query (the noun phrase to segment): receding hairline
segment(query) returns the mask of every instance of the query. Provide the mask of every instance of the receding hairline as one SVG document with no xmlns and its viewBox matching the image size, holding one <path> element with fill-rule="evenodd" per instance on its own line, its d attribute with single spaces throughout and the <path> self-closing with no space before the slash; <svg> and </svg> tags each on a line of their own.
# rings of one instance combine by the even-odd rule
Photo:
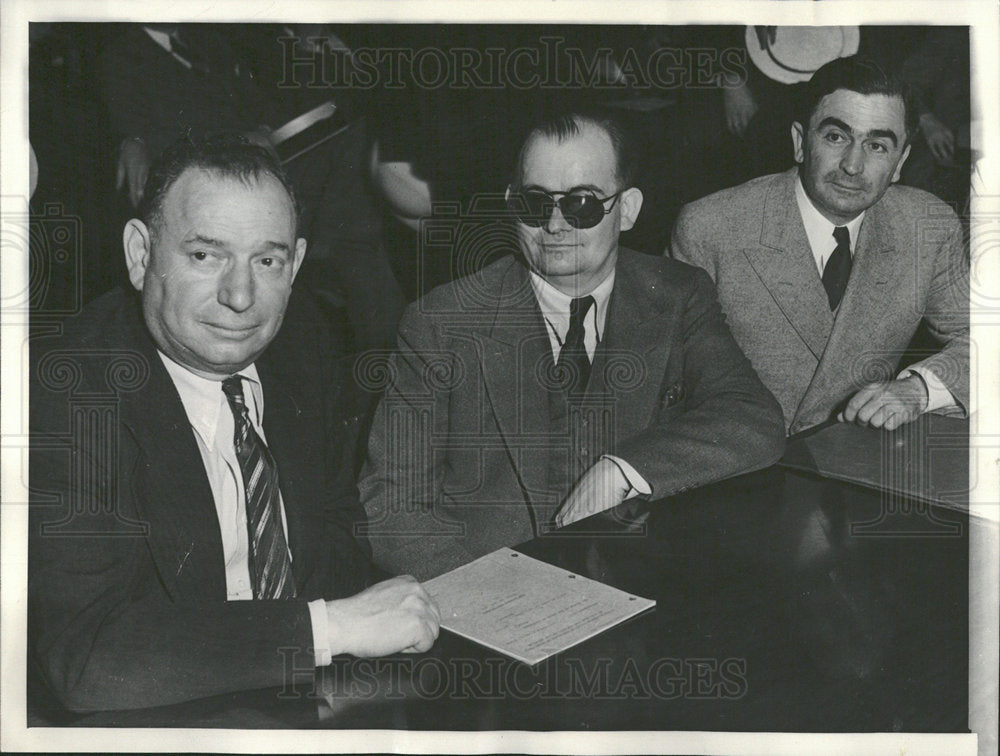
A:
<svg viewBox="0 0 1000 756">
<path fill-rule="evenodd" d="M 545 139 L 559 144 L 563 144 L 574 139 L 582 138 L 586 129 L 589 128 L 599 132 L 605 140 L 607 148 L 611 156 L 614 170 L 614 179 L 620 183 L 624 183 L 623 168 L 611 134 L 602 123 L 586 115 L 576 115 L 573 119 L 576 128 L 576 132 L 558 133 L 551 133 L 539 128 L 532 130 L 527 137 L 518 155 L 517 177 L 523 185 L 525 163 L 530 151 L 539 140 Z"/>
<path fill-rule="evenodd" d="M 194 163 L 185 167 L 179 175 L 170 183 L 156 207 L 156 211 L 150 219 L 149 231 L 155 238 L 155 231 L 163 221 L 164 212 L 172 197 L 176 196 L 175 190 L 186 181 L 193 180 L 198 173 L 215 183 L 237 185 L 248 191 L 269 181 L 277 187 L 286 200 L 293 228 L 296 232 L 296 212 L 294 199 L 280 179 L 267 170 L 260 170 L 255 173 L 239 174 L 228 172 L 221 168 Z"/>
</svg>

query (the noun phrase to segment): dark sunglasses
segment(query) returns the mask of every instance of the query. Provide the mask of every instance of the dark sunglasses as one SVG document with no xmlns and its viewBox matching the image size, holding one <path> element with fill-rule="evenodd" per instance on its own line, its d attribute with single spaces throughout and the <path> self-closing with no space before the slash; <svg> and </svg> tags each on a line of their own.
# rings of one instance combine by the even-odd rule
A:
<svg viewBox="0 0 1000 756">
<path fill-rule="evenodd" d="M 561 192 L 549 193 L 538 189 L 509 194 L 507 201 L 508 211 L 522 223 L 531 227 L 541 227 L 548 222 L 555 207 L 558 206 L 561 214 L 570 226 L 577 229 L 588 229 L 598 225 L 613 208 L 615 203 L 624 190 L 603 198 L 588 194 L 573 194 Z M 604 203 L 611 201 L 611 205 L 606 208 Z"/>
</svg>

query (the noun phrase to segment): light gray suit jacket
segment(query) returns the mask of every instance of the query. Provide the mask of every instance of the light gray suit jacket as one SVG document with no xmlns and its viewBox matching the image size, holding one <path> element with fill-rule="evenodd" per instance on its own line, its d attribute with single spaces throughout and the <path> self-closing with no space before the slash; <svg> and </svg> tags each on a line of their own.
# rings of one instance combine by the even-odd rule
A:
<svg viewBox="0 0 1000 756">
<path fill-rule="evenodd" d="M 399 350 L 378 373 L 388 383 L 370 434 L 368 459 L 359 484 L 376 565 L 426 579 L 498 548 L 533 538 L 550 520 L 569 490 L 553 486 L 548 473 L 558 456 L 585 451 L 591 460 L 606 452 L 628 461 L 651 486 L 653 499 L 765 466 L 778 460 L 785 446 L 780 411 L 729 334 L 708 276 L 694 267 L 621 249 L 602 342 L 594 357 L 587 397 L 591 414 L 575 431 L 555 432 L 549 423 L 551 346 L 524 264 L 508 255 L 475 274 L 436 289 L 408 309 L 399 328 Z"/>
<path fill-rule="evenodd" d="M 788 431 L 794 433 L 829 419 L 864 383 L 895 378 L 898 362 L 922 319 L 944 348 L 919 362 L 942 380 L 964 413 L 969 407 L 969 264 L 958 219 L 950 208 L 929 193 L 895 184 L 865 215 L 856 244 L 851 278 L 836 315 L 831 313 L 794 195 L 797 168 L 788 172 L 762 177 L 691 203 L 682 210 L 675 225 L 670 252 L 674 258 L 702 267 L 714 280 L 733 335 L 764 382 L 782 406 Z"/>
</svg>

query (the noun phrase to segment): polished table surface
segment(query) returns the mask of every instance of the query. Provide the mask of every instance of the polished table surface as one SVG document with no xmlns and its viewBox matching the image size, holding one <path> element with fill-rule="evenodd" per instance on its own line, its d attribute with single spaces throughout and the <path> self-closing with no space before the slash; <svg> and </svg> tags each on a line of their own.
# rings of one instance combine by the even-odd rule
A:
<svg viewBox="0 0 1000 756">
<path fill-rule="evenodd" d="M 657 601 L 656 608 L 531 668 L 444 630 L 430 653 L 371 660 L 340 658 L 318 674 L 289 666 L 289 685 L 148 710 L 99 713 L 68 721 L 46 711 L 42 721 L 93 726 L 166 726 L 406 729 L 417 730 L 631 730 L 968 732 L 968 516 L 950 506 L 899 507 L 887 519 L 884 490 L 781 465 L 650 504 L 632 505 L 518 546 L 523 553 Z"/>
<path fill-rule="evenodd" d="M 969 421 L 961 418 L 928 414 L 891 432 L 874 430 L 847 423 L 829 422 L 803 432 L 791 438 L 782 463 L 788 467 L 885 491 L 901 500 L 942 505 L 968 512 L 969 470 L 968 451 Z"/>
</svg>

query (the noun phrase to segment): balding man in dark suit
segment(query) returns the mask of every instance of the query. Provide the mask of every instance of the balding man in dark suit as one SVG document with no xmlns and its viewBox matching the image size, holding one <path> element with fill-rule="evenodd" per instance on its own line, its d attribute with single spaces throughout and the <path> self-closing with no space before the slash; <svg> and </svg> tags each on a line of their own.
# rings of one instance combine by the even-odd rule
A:
<svg viewBox="0 0 1000 756">
<path fill-rule="evenodd" d="M 292 282 L 305 254 L 305 241 L 296 237 L 294 201 L 284 174 L 268 152 L 237 138 L 201 143 L 179 142 L 153 166 L 141 215 L 126 225 L 124 243 L 131 282 L 141 296 L 118 289 L 97 300 L 67 325 L 65 336 L 33 342 L 31 501 L 29 621 L 35 659 L 48 686 L 67 708 L 78 711 L 145 707 L 288 683 L 288 670 L 327 664 L 334 654 L 372 655 L 429 649 L 438 631 L 437 609 L 412 577 L 372 585 L 368 545 L 354 535 L 364 518 L 353 483 L 351 380 L 315 308 L 304 301 L 289 303 Z"/>
</svg>

